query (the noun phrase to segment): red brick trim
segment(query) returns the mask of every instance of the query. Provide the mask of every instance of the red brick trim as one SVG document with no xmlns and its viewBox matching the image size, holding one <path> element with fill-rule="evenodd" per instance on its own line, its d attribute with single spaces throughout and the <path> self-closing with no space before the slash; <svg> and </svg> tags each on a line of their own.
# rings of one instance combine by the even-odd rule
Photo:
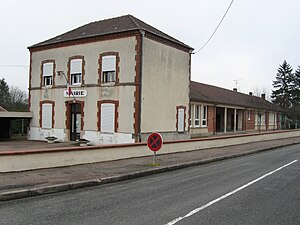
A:
<svg viewBox="0 0 300 225">
<path fill-rule="evenodd" d="M 119 116 L 119 101 L 113 100 L 99 100 L 101 101 L 97 101 L 97 105 L 98 109 L 97 116 L 98 120 L 97 123 L 97 127 L 98 131 L 101 131 L 101 104 L 110 103 L 115 105 L 115 128 L 114 132 L 117 132 L 118 130 L 119 122 L 118 124 Z"/>
<path fill-rule="evenodd" d="M 44 87 L 45 85 L 43 83 L 43 65 L 46 63 L 53 63 L 53 73 L 52 82 L 52 86 L 55 86 L 55 73 L 56 67 L 55 60 L 49 59 L 50 60 L 45 60 L 41 62 L 41 66 L 40 77 L 40 87 Z"/>
<path fill-rule="evenodd" d="M 178 115 L 179 109 L 184 109 L 184 129 L 183 133 L 184 132 L 186 131 L 186 107 L 181 105 L 180 106 L 176 106 L 176 130 L 178 133 Z"/>
<path fill-rule="evenodd" d="M 112 55 L 116 56 L 116 78 L 115 85 L 118 85 L 119 83 L 119 75 L 120 67 L 119 65 L 120 61 L 119 52 L 106 52 L 104 53 L 103 53 L 99 55 L 98 64 L 98 84 L 101 84 L 102 82 L 102 59 L 104 56 L 108 56 Z"/>
<path fill-rule="evenodd" d="M 141 51 L 142 37 L 142 33 L 141 35 L 140 33 L 136 35 L 136 44 L 135 49 L 136 53 L 135 58 L 136 63 L 135 68 L 135 73 L 136 71 L 135 78 L 135 84 L 134 99 L 135 97 L 134 106 L 134 112 L 133 116 L 134 118 L 134 122 L 133 126 L 136 142 L 138 142 L 138 138 L 139 132 L 140 122 L 141 122 L 139 117 L 140 113 L 140 107 L 139 107 L 141 95 L 140 97 L 140 87 L 141 83 L 140 83 L 141 63 Z"/>
<path fill-rule="evenodd" d="M 54 128 L 55 121 L 54 117 L 55 119 L 55 102 L 50 100 L 42 100 L 44 101 L 40 101 L 40 107 L 39 116 L 40 114 L 39 123 L 39 127 L 42 128 L 42 105 L 47 103 L 48 104 L 52 104 L 52 128 Z"/>
<path fill-rule="evenodd" d="M 30 58 L 29 73 L 29 88 L 28 103 L 28 110 L 31 111 L 31 91 L 32 83 L 31 85 L 32 81 L 32 54 L 30 51 Z"/>
<path fill-rule="evenodd" d="M 82 80 L 81 85 L 84 85 L 85 83 L 84 76 L 85 78 L 85 63 L 84 56 L 80 55 L 76 55 L 76 56 L 69 57 L 68 63 L 67 66 L 67 74 L 68 82 L 71 86 L 71 76 L 70 78 L 71 74 L 70 76 L 71 69 L 70 66 L 71 65 L 71 61 L 75 59 L 82 59 Z"/>
<path fill-rule="evenodd" d="M 66 116 L 65 125 L 66 129 L 70 129 L 70 125 L 71 121 L 70 122 L 71 112 L 71 104 L 80 104 L 81 108 L 81 130 L 85 129 L 84 128 L 84 107 L 85 103 L 84 101 L 74 100 L 68 100 L 70 101 L 65 101 L 66 109 Z"/>
</svg>

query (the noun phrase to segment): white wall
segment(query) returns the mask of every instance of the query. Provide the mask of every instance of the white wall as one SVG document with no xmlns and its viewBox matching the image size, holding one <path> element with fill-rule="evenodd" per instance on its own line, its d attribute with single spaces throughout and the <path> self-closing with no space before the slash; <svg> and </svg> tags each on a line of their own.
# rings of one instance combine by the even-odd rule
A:
<svg viewBox="0 0 300 225">
<path fill-rule="evenodd" d="M 148 156 L 153 154 L 144 142 L 140 144 L 131 144 L 106 146 L 78 147 L 44 151 L 32 153 L 24 151 L 17 151 L 13 154 L 6 154 L 6 152 L 0 151 L 0 172 L 6 172 L 30 170 L 34 169 L 66 166 L 114 160 L 136 157 Z M 299 137 L 300 133 L 300 129 L 294 131 L 288 131 L 280 132 L 276 131 L 271 133 L 261 133 L 258 135 L 248 134 L 223 137 L 217 137 L 205 139 L 198 139 L 181 141 L 165 143 L 162 148 L 157 154 L 163 154 L 196 150 L 219 147 L 248 143 L 258 141 L 262 141 L 293 137 Z"/>
<path fill-rule="evenodd" d="M 188 126 L 189 96 L 189 60 L 190 58 L 189 53 L 159 43 L 144 37 L 143 65 L 142 78 L 142 126 L 141 124 L 142 133 L 157 131 L 162 132 L 172 132 L 176 131 L 176 107 L 181 105 L 186 107 L 186 124 L 185 129 L 187 132 Z"/>
<path fill-rule="evenodd" d="M 59 138 L 65 141 L 69 140 L 68 133 L 66 129 L 66 108 L 65 101 L 74 99 L 71 97 L 63 98 L 63 93 L 66 88 L 61 86 L 53 88 L 44 88 L 40 89 L 41 75 L 41 63 L 45 60 L 55 60 L 56 71 L 64 71 L 66 77 L 68 70 L 67 66 L 69 58 L 76 55 L 80 55 L 84 56 L 85 66 L 85 76 L 84 74 L 85 85 L 96 85 L 98 82 L 98 66 L 99 54 L 107 52 L 119 52 L 120 61 L 119 64 L 119 82 L 127 84 L 122 86 L 104 87 L 95 86 L 91 87 L 81 86 L 83 87 L 72 87 L 72 90 L 87 90 L 87 97 L 78 97 L 77 100 L 84 101 L 84 130 L 96 132 L 98 129 L 97 124 L 98 116 L 97 100 L 119 100 L 119 116 L 118 121 L 119 127 L 118 132 L 127 134 L 130 138 L 126 139 L 126 142 L 131 141 L 131 134 L 134 133 L 133 127 L 134 113 L 134 103 L 135 99 L 134 95 L 135 87 L 134 83 L 135 75 L 135 67 L 136 63 L 135 58 L 136 52 L 135 47 L 137 42 L 135 37 L 126 37 L 128 38 L 117 39 L 78 45 L 59 48 L 40 51 L 32 53 L 32 65 L 31 96 L 30 100 L 31 106 L 30 110 L 34 113 L 30 124 L 31 130 L 29 134 L 29 139 L 34 140 L 40 140 L 45 137 L 47 132 L 59 136 Z M 39 129 L 40 107 L 40 101 L 47 100 L 55 101 L 54 129 L 45 131 Z M 65 77 L 56 75 L 55 80 L 55 85 L 66 85 Z M 58 134 L 56 130 L 64 131 L 64 135 Z M 121 136 L 117 134 L 115 135 L 118 139 Z"/>
</svg>

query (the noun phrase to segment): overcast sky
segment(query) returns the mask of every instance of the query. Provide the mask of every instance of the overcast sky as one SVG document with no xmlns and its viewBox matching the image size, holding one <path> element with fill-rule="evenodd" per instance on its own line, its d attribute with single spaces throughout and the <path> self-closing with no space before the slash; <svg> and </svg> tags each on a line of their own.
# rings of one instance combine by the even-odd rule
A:
<svg viewBox="0 0 300 225">
<path fill-rule="evenodd" d="M 133 0 L 111 0 L 107 1 L 99 0 L 72 1 L 68 0 L 54 0 L 50 1 L 34 0 L 10 0 L 2 2 L 0 10 L 1 37 L 0 46 L 0 78 L 5 78 L 9 85 L 17 86 L 24 90 L 28 89 L 28 76 L 29 54 L 27 47 L 65 32 L 91 22 L 118 16 L 130 14 L 198 50 L 208 39 L 224 14 L 231 0 L 184 0 L 153 0 L 149 1 Z M 235 0 L 229 12 L 213 38 L 203 50 L 192 56 L 192 80 L 232 89 L 237 84 L 233 81 L 238 80 L 238 90 L 245 93 L 258 89 L 266 89 L 271 92 L 273 81 L 278 67 L 285 59 L 295 70 L 300 64 L 300 0 Z M 25 67 L 8 66 L 6 65 L 19 65 Z"/>
</svg>

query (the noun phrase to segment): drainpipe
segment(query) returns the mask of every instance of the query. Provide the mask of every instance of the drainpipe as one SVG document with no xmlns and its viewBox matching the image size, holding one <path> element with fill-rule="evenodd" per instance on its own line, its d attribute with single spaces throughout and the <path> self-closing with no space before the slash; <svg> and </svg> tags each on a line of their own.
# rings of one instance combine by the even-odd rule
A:
<svg viewBox="0 0 300 225">
<path fill-rule="evenodd" d="M 139 119 L 138 126 L 138 142 L 141 142 L 141 125 L 142 103 L 142 75 L 143 61 L 143 57 L 144 43 L 143 39 L 145 35 L 145 31 L 141 30 L 140 29 L 141 37 L 140 55 L 140 65 L 139 88 L 139 97 L 140 95 L 139 102 L 139 110 L 138 121 Z"/>
</svg>

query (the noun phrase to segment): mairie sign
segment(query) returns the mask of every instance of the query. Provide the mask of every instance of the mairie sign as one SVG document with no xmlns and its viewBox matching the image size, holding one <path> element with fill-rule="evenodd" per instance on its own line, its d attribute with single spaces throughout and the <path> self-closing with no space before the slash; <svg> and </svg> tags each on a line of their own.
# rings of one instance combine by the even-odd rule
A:
<svg viewBox="0 0 300 225">
<path fill-rule="evenodd" d="M 63 92 L 64 97 L 77 97 L 75 98 L 80 97 L 86 97 L 87 95 L 87 91 L 85 90 L 74 90 L 68 91 L 70 90 L 64 90 L 64 94 Z"/>
</svg>

